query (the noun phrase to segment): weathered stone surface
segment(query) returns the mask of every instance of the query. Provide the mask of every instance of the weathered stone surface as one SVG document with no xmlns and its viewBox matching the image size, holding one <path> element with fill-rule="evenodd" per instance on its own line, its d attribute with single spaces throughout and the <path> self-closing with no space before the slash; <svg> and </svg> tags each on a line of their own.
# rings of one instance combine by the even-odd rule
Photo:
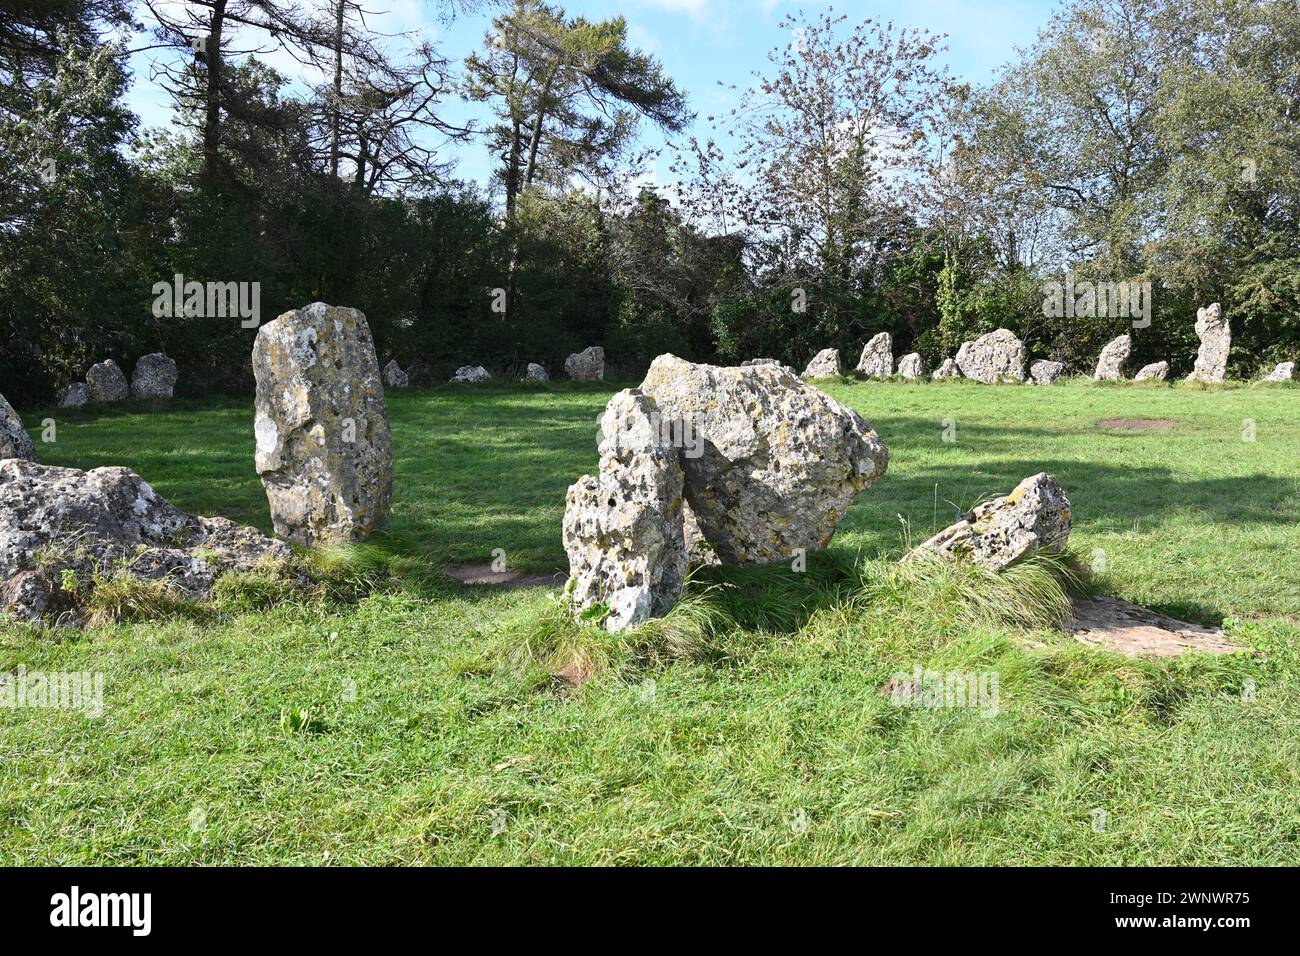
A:
<svg viewBox="0 0 1300 956">
<path fill-rule="evenodd" d="M 979 338 L 973 342 L 963 342 L 956 358 L 956 363 L 965 376 L 987 384 L 1003 382 L 1023 382 L 1025 378 L 1025 349 L 1023 343 L 1008 329 L 998 329 Z"/>
<path fill-rule="evenodd" d="M 1167 378 L 1169 370 L 1169 363 L 1165 361 L 1149 364 L 1140 369 L 1135 376 L 1135 381 L 1144 381 L 1148 380 L 1163 381 Z"/>
<path fill-rule="evenodd" d="M 455 383 L 463 383 L 476 384 L 491 380 L 491 374 L 482 366 L 470 366 L 466 365 L 458 368 L 449 381 Z"/>
<path fill-rule="evenodd" d="M 1132 345 L 1132 338 L 1128 333 L 1118 337 L 1106 345 L 1100 354 L 1094 375 L 1094 379 L 1100 381 L 1119 381 L 1124 379 L 1122 368 L 1131 353 Z"/>
<path fill-rule="evenodd" d="M 569 355 L 565 361 L 565 373 L 571 380 L 583 382 L 604 380 L 604 363 L 605 355 L 602 346 L 591 346 L 581 352 Z"/>
<path fill-rule="evenodd" d="M 113 402 L 128 399 L 130 392 L 128 382 L 120 367 L 113 360 L 109 359 L 92 366 L 87 373 L 87 384 L 91 400 L 97 402 Z"/>
<path fill-rule="evenodd" d="M 34 446 L 19 416 L 0 393 L 0 459 L 16 458 L 28 460 L 35 460 Z"/>
<path fill-rule="evenodd" d="M 769 365 L 778 367 L 786 371 L 793 376 L 798 374 L 791 366 L 786 365 L 776 358 L 759 358 L 742 361 L 739 367 L 751 367 L 761 365 Z"/>
<path fill-rule="evenodd" d="M 529 381 L 550 382 L 549 375 L 544 367 L 536 363 L 529 363 L 527 367 L 525 379 Z"/>
<path fill-rule="evenodd" d="M 977 506 L 956 522 L 910 552 L 905 560 L 932 553 L 949 560 L 969 560 L 995 571 L 1000 571 L 1026 556 L 1041 551 L 1048 553 L 1061 551 L 1067 546 L 1071 523 L 1070 502 L 1053 476 L 1040 473 L 1023 480 L 1010 494 Z"/>
<path fill-rule="evenodd" d="M 1170 657 L 1189 652 L 1219 654 L 1248 652 L 1248 648 L 1232 643 L 1222 629 L 1205 627 L 1178 620 L 1129 602 L 1105 596 L 1075 598 L 1072 618 L 1063 627 L 1064 631 L 1084 643 L 1110 651 L 1131 656 Z"/>
<path fill-rule="evenodd" d="M 64 390 L 60 398 L 60 407 L 78 407 L 86 405 L 90 400 L 90 391 L 86 383 L 73 383 Z"/>
<path fill-rule="evenodd" d="M 797 552 L 824 548 L 859 491 L 871 486 L 887 470 L 888 450 L 874 431 L 857 413 L 777 366 L 725 368 L 692 363 L 671 355 L 660 355 L 653 363 L 640 389 L 655 400 L 663 422 L 682 424 L 681 432 L 695 436 L 697 455 L 684 454 L 685 496 L 706 545 L 724 565 L 752 565 L 790 560 Z M 701 544 L 688 538 L 688 545 L 695 549 Z"/>
<path fill-rule="evenodd" d="M 679 453 L 666 438 L 654 400 L 637 390 L 625 390 L 612 397 L 601 420 L 598 476 L 585 475 L 568 489 L 562 535 L 571 568 L 566 592 L 577 614 L 602 604 L 609 611 L 603 622 L 607 631 L 619 631 L 668 612 L 680 597 L 688 562 L 683 534 L 683 474 Z"/>
<path fill-rule="evenodd" d="M 131 396 L 136 399 L 163 400 L 171 400 L 178 375 L 177 365 L 174 360 L 162 353 L 151 353 L 140 358 L 134 367 L 131 385 Z"/>
<path fill-rule="evenodd" d="M 904 379 L 915 380 L 924 376 L 923 360 L 919 353 L 914 352 L 904 356 L 899 360 L 897 371 Z"/>
<path fill-rule="evenodd" d="M 1037 360 L 1030 367 L 1030 377 L 1036 385 L 1052 385 L 1065 369 L 1064 363 L 1045 360 Z"/>
<path fill-rule="evenodd" d="M 253 570 L 265 559 L 287 561 L 293 556 L 290 547 L 223 518 L 204 518 L 186 514 L 156 493 L 148 483 L 127 468 L 108 467 L 85 471 L 11 459 L 0 462 L 0 580 L 6 580 L 0 611 L 30 620 L 44 613 L 51 601 L 69 606 L 95 586 L 95 578 L 116 573 L 163 582 L 185 596 L 201 599 L 210 596 L 212 585 L 221 574 L 233 570 Z M 68 580 L 75 582 L 73 594 L 61 589 Z"/>
<path fill-rule="evenodd" d="M 938 369 L 931 376 L 932 380 L 937 380 L 961 377 L 961 371 L 957 364 L 953 358 L 945 358 Z"/>
<path fill-rule="evenodd" d="M 404 389 L 409 387 L 410 383 L 408 375 L 393 358 L 384 367 L 382 375 L 385 387 L 393 389 Z"/>
<path fill-rule="evenodd" d="M 856 370 L 860 373 L 870 377 L 891 377 L 894 372 L 894 362 L 892 352 L 892 338 L 888 332 L 880 332 L 864 345 Z"/>
<path fill-rule="evenodd" d="M 840 355 L 838 349 L 828 348 L 820 351 L 808 364 L 801 377 L 810 380 L 841 376 L 841 368 Z"/>
<path fill-rule="evenodd" d="M 1205 308 L 1198 309 L 1195 330 L 1200 340 L 1200 344 L 1193 371 L 1186 380 L 1209 383 L 1222 383 L 1225 379 L 1228 359 L 1231 346 L 1231 332 L 1228 319 L 1224 317 L 1219 303 L 1214 303 Z"/>
<path fill-rule="evenodd" d="M 289 540 L 308 547 L 361 540 L 387 520 L 392 484 L 392 445 L 379 368 L 368 323 L 359 310 L 315 303 L 283 314 L 259 329 L 253 352 L 253 368 L 256 380 L 256 467 L 266 490 L 276 531 Z"/>
<path fill-rule="evenodd" d="M 1264 382 L 1281 382 L 1293 380 L 1294 376 L 1295 362 L 1284 362 L 1278 364 L 1271 373 L 1263 377 Z"/>
</svg>

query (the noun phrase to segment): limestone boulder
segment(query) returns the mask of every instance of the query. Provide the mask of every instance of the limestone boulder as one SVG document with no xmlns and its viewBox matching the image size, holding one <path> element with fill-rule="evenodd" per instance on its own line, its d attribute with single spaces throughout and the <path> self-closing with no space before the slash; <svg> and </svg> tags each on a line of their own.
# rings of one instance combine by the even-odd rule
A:
<svg viewBox="0 0 1300 956">
<path fill-rule="evenodd" d="M 915 380 L 923 377 L 925 373 L 922 357 L 916 352 L 903 356 L 899 361 L 897 371 L 900 376 L 909 380 Z"/>
<path fill-rule="evenodd" d="M 1220 303 L 1214 303 L 1207 307 L 1198 309 L 1195 330 L 1200 340 L 1198 353 L 1192 373 L 1187 377 L 1187 381 L 1196 381 L 1208 383 L 1222 383 L 1225 378 L 1231 343 L 1231 331 L 1228 319 L 1223 315 Z"/>
<path fill-rule="evenodd" d="M 1165 361 L 1149 364 L 1140 369 L 1135 376 L 1134 381 L 1162 381 L 1166 380 L 1169 372 L 1169 363 Z"/>
<path fill-rule="evenodd" d="M 162 353 L 153 353 L 140 357 L 133 371 L 131 386 L 131 397 L 140 400 L 170 400 L 173 396 L 175 384 L 178 378 L 177 366 L 174 360 Z"/>
<path fill-rule="evenodd" d="M 841 366 L 839 349 L 828 348 L 820 351 L 808 364 L 802 375 L 803 379 L 813 380 L 821 378 L 837 377 L 841 375 Z"/>
<path fill-rule="evenodd" d="M 892 351 L 892 339 L 889 333 L 881 332 L 868 341 L 863 349 L 856 371 L 869 377 L 888 378 L 894 374 L 894 361 Z"/>
<path fill-rule="evenodd" d="M 1065 369 L 1064 363 L 1046 360 L 1037 360 L 1030 367 L 1030 376 L 1033 382 L 1038 385 L 1052 385 Z"/>
<path fill-rule="evenodd" d="M 604 368 L 605 354 L 602 346 L 591 346 L 580 352 L 569 355 L 566 359 L 564 367 L 566 375 L 572 380 L 581 382 L 600 381 L 604 379 Z"/>
<path fill-rule="evenodd" d="M 550 382 L 549 375 L 546 370 L 542 365 L 535 363 L 529 363 L 526 370 L 525 380 L 539 382 Z"/>
<path fill-rule="evenodd" d="M 963 343 L 956 358 L 956 363 L 964 376 L 988 384 L 1004 382 L 1023 382 L 1025 378 L 1025 346 L 1013 333 L 1006 329 L 999 329 L 970 342 Z"/>
<path fill-rule="evenodd" d="M 88 386 L 84 383 L 73 383 L 64 390 L 61 394 L 59 402 L 60 407 L 80 407 L 86 405 L 90 400 L 90 392 Z"/>
<path fill-rule="evenodd" d="M 119 366 L 113 360 L 109 359 L 92 366 L 87 373 L 87 383 L 91 401 L 98 402 L 110 402 L 123 401 L 129 397 L 130 390 L 126 377 Z"/>
<path fill-rule="evenodd" d="M 565 592 L 577 614 L 589 613 L 594 607 L 606 611 L 602 625 L 614 633 L 667 613 L 679 599 L 688 565 L 683 528 L 683 473 L 680 454 L 659 426 L 660 418 L 654 401 L 640 391 L 628 389 L 612 397 L 601 419 L 598 475 L 585 475 L 568 489 L 562 534 L 571 569 Z"/>
<path fill-rule="evenodd" d="M 392 445 L 380 371 L 368 323 L 360 310 L 317 303 L 285 313 L 259 329 L 253 351 L 253 369 L 256 381 L 255 466 L 265 488 L 277 534 L 295 543 L 309 547 L 362 540 L 387 521 L 392 485 Z"/>
<path fill-rule="evenodd" d="M 1123 366 L 1132 351 L 1132 338 L 1128 333 L 1118 337 L 1106 345 L 1100 354 L 1093 378 L 1098 381 L 1119 381 L 1124 379 Z"/>
<path fill-rule="evenodd" d="M 769 365 L 778 367 L 786 371 L 792 375 L 798 375 L 791 366 L 786 365 L 776 358 L 757 358 L 740 362 L 740 367 L 750 367 L 758 365 Z"/>
<path fill-rule="evenodd" d="M 695 436 L 696 454 L 684 454 L 685 496 L 702 540 L 687 540 L 693 551 L 707 549 L 726 565 L 754 565 L 788 561 L 799 552 L 824 548 L 855 498 L 885 473 L 889 451 L 874 430 L 854 411 L 777 366 L 721 367 L 692 363 L 671 355 L 661 355 L 653 362 L 640 390 L 655 400 L 663 422 L 680 424 L 679 431 Z"/>
<path fill-rule="evenodd" d="M 970 561 L 999 572 L 1035 552 L 1058 553 L 1066 549 L 1071 525 L 1070 502 L 1054 477 L 1040 472 L 1024 480 L 1009 494 L 977 506 L 956 522 L 910 552 L 904 560 L 933 555 L 955 561 Z"/>
<path fill-rule="evenodd" d="M 1266 382 L 1279 382 L 1290 381 L 1294 379 L 1295 362 L 1284 362 L 1278 364 L 1270 373 L 1262 378 Z"/>
<path fill-rule="evenodd" d="M 382 374 L 384 387 L 392 389 L 405 389 L 409 387 L 410 381 L 408 376 L 394 358 L 384 366 Z"/>
<path fill-rule="evenodd" d="M 13 458 L 28 460 L 35 460 L 34 445 L 19 416 L 1 393 L 0 395 L 0 460 Z"/>
<path fill-rule="evenodd" d="M 941 380 L 962 377 L 962 373 L 956 362 L 953 358 L 945 358 L 938 369 L 933 372 L 931 376 L 932 380 Z"/>
<path fill-rule="evenodd" d="M 470 366 L 466 365 L 458 368 L 449 381 L 453 383 L 461 383 L 476 384 L 486 382 L 492 378 L 490 374 L 483 366 Z"/>
</svg>

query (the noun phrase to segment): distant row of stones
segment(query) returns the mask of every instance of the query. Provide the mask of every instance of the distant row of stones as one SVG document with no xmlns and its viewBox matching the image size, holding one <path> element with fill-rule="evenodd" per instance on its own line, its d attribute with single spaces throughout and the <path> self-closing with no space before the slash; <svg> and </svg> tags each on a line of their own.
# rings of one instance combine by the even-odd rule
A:
<svg viewBox="0 0 1300 956">
<path fill-rule="evenodd" d="M 110 358 L 92 366 L 86 373 L 86 381 L 74 383 L 66 388 L 60 397 L 60 407 L 78 407 L 93 402 L 105 403 L 123 401 L 130 397 L 139 400 L 168 400 L 172 398 L 178 375 L 176 362 L 163 353 L 152 353 L 142 357 L 137 361 L 129 384 L 121 368 Z"/>
<path fill-rule="evenodd" d="M 955 358 L 948 358 L 930 375 L 933 380 L 964 377 L 987 384 L 1026 382 L 1026 350 L 1022 341 L 1008 329 L 999 329 L 962 344 Z M 1218 384 L 1225 380 L 1232 333 L 1218 303 L 1199 310 L 1195 328 L 1200 341 L 1196 363 L 1187 380 Z M 863 348 L 855 372 L 870 378 L 887 378 L 897 375 L 909 380 L 921 379 L 925 373 L 921 355 L 914 352 L 903 356 L 895 366 L 890 333 L 882 332 L 873 337 Z M 1100 381 L 1124 381 L 1123 367 L 1132 351 L 1132 337 L 1125 333 L 1106 345 L 1100 355 L 1092 378 Z M 808 380 L 837 377 L 843 374 L 839 349 L 822 349 L 808 364 L 802 377 Z M 1027 379 L 1038 385 L 1051 385 L 1065 370 L 1062 362 L 1039 360 L 1030 364 Z M 1170 363 L 1163 361 L 1144 366 L 1134 377 L 1135 381 L 1166 380 Z M 1295 362 L 1282 362 L 1262 379 L 1270 383 L 1294 379 Z M 752 361 L 777 363 L 776 359 L 761 359 Z"/>
<path fill-rule="evenodd" d="M 604 379 L 604 349 L 599 346 L 592 346 L 580 352 L 569 355 L 564 364 L 565 374 L 572 380 L 581 382 L 600 381 Z M 458 368 L 448 381 L 453 383 L 478 384 L 492 380 L 490 372 L 483 366 L 466 365 Z M 391 389 L 407 388 L 410 383 L 409 374 L 394 360 L 390 360 L 383 370 L 382 377 L 384 385 Z M 549 382 L 550 376 L 545 367 L 537 363 L 528 363 L 524 377 L 524 381 Z"/>
</svg>

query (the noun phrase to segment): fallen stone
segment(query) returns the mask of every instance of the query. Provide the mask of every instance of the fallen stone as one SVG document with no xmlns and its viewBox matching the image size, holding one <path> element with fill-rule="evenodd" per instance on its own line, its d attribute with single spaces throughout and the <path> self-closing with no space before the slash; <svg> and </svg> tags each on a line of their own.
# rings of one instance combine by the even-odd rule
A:
<svg viewBox="0 0 1300 956">
<path fill-rule="evenodd" d="M 987 384 L 1003 382 L 1023 382 L 1025 378 L 1025 346 L 1013 333 L 1006 329 L 999 329 L 970 342 L 962 343 L 955 362 L 965 376 Z"/>
<path fill-rule="evenodd" d="M 491 380 L 491 374 L 482 366 L 463 366 L 458 368 L 449 381 L 453 383 L 462 383 L 477 384 Z"/>
<path fill-rule="evenodd" d="M 90 391 L 86 383 L 73 383 L 64 390 L 59 401 L 60 407 L 78 407 L 86 405 L 90 400 Z"/>
<path fill-rule="evenodd" d="M 1241 653 L 1250 650 L 1232 642 L 1221 629 L 1205 627 L 1181 621 L 1140 606 L 1116 598 L 1100 596 L 1074 599 L 1072 619 L 1063 626 L 1064 631 L 1085 644 L 1130 656 L 1169 657 L 1191 652 L 1215 654 Z"/>
<path fill-rule="evenodd" d="M 1224 317 L 1219 303 L 1214 303 L 1205 308 L 1198 309 L 1195 329 L 1200 341 L 1193 372 L 1187 377 L 1187 381 L 1196 381 L 1208 383 L 1221 383 L 1225 380 L 1227 364 L 1231 346 L 1231 333 L 1229 321 Z"/>
<path fill-rule="evenodd" d="M 953 358 L 945 358 L 938 369 L 931 376 L 932 380 L 938 380 L 962 377 L 961 371 L 957 364 Z"/>
<path fill-rule="evenodd" d="M 1062 362 L 1043 360 L 1037 360 L 1030 367 L 1030 376 L 1036 385 L 1052 385 L 1064 370 L 1065 366 Z"/>
<path fill-rule="evenodd" d="M 808 364 L 801 377 L 808 380 L 823 378 L 837 377 L 841 375 L 840 355 L 838 349 L 828 348 L 819 352 Z"/>
<path fill-rule="evenodd" d="M 924 370 L 922 358 L 919 353 L 914 352 L 904 356 L 899 360 L 897 371 L 900 376 L 909 380 L 915 380 L 924 377 Z"/>
<path fill-rule="evenodd" d="M 692 363 L 671 355 L 661 355 L 653 362 L 640 390 L 655 400 L 663 422 L 675 423 L 695 437 L 699 455 L 684 454 L 685 496 L 698 529 L 687 541 L 693 553 L 707 547 L 723 565 L 752 565 L 788 561 L 799 553 L 825 548 L 854 499 L 886 472 L 889 453 L 877 434 L 856 412 L 781 368 L 769 365 L 726 368 Z"/>
<path fill-rule="evenodd" d="M 178 372 L 176 362 L 162 353 L 151 353 L 140 358 L 134 367 L 131 388 L 131 397 L 140 400 L 169 400 L 173 397 L 174 387 L 178 377 Z"/>
<path fill-rule="evenodd" d="M 1045 473 L 1039 473 L 1024 480 L 1009 494 L 977 506 L 952 525 L 911 551 L 904 561 L 930 552 L 949 560 L 969 560 L 994 571 L 1000 571 L 1036 552 L 1056 553 L 1064 550 L 1068 542 L 1071 521 L 1070 502 L 1054 477 Z"/>
<path fill-rule="evenodd" d="M 130 391 L 126 377 L 120 368 L 113 360 L 109 359 L 92 366 L 87 373 L 87 384 L 91 400 L 97 402 L 113 402 L 125 400 L 129 397 Z"/>
<path fill-rule="evenodd" d="M 264 484 L 277 534 L 307 547 L 360 541 L 387 521 L 392 485 L 392 444 L 379 367 L 368 323 L 360 310 L 317 303 L 287 312 L 259 328 L 253 351 L 253 368 L 256 381 L 256 469 Z"/>
<path fill-rule="evenodd" d="M 1169 363 L 1165 361 L 1149 364 L 1138 371 L 1134 379 L 1136 381 L 1162 381 L 1166 380 L 1169 370 Z"/>
<path fill-rule="evenodd" d="M 1295 364 L 1294 362 L 1282 362 L 1277 365 L 1274 370 L 1264 377 L 1262 381 L 1269 382 L 1281 382 L 1293 380 Z"/>
<path fill-rule="evenodd" d="M 525 379 L 529 381 L 550 382 L 549 375 L 544 367 L 536 363 L 529 363 L 527 367 Z"/>
<path fill-rule="evenodd" d="M 582 382 L 603 380 L 605 355 L 602 346 L 591 346 L 581 352 L 569 355 L 565 361 L 565 373 L 572 380 Z"/>
<path fill-rule="evenodd" d="M 14 458 L 28 460 L 35 460 L 34 445 L 19 416 L 0 393 L 0 459 Z"/>
<path fill-rule="evenodd" d="M 1122 366 L 1128 358 L 1132 348 L 1132 338 L 1128 333 L 1118 337 L 1106 345 L 1100 354 L 1094 375 L 1094 379 L 1100 381 L 1118 381 L 1123 380 Z"/>
<path fill-rule="evenodd" d="M 405 389 L 409 387 L 410 383 L 408 375 L 394 359 L 385 365 L 382 374 L 384 386 L 393 389 Z"/>
<path fill-rule="evenodd" d="M 585 475 L 568 489 L 562 533 L 571 573 L 564 589 L 578 617 L 595 609 L 604 612 L 603 626 L 614 633 L 667 613 L 679 600 L 687 567 L 682 514 L 683 472 L 678 450 L 665 439 L 655 402 L 638 390 L 623 390 L 611 399 L 601 420 L 600 462 L 597 476 Z"/>
<path fill-rule="evenodd" d="M 877 377 L 888 378 L 894 374 L 894 364 L 892 352 L 892 340 L 890 334 L 886 332 L 880 332 L 864 345 L 856 371 L 869 377 Z"/>
</svg>

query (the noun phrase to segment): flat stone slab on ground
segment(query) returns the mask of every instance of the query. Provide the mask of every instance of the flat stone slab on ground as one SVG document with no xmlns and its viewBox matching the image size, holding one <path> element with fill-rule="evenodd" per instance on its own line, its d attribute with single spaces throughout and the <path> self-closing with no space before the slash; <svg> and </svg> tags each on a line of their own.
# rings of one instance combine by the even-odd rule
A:
<svg viewBox="0 0 1300 956">
<path fill-rule="evenodd" d="M 1063 626 L 1064 631 L 1083 643 L 1130 656 L 1170 657 L 1192 652 L 1219 654 L 1243 653 L 1250 650 L 1230 641 L 1221 629 L 1205 627 L 1181 621 L 1117 598 L 1101 596 L 1074 599 L 1074 618 Z"/>
<path fill-rule="evenodd" d="M 493 586 L 509 588 L 528 587 L 557 587 L 563 585 L 566 577 L 563 572 L 543 573 L 527 573 L 516 570 L 495 571 L 490 563 L 470 563 L 448 566 L 443 569 L 444 573 L 461 584 L 473 586 Z"/>
</svg>

